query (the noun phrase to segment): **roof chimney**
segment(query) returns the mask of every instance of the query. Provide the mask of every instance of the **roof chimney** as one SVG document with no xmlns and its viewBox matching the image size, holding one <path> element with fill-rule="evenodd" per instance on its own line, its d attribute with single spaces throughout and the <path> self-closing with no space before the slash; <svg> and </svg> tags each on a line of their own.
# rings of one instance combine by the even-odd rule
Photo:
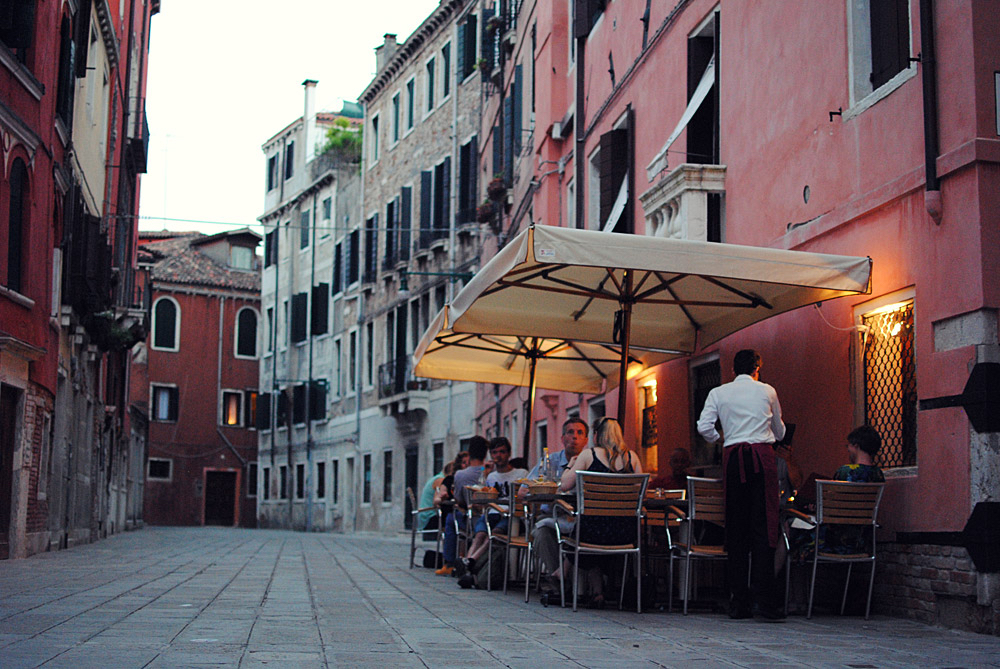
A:
<svg viewBox="0 0 1000 669">
<path fill-rule="evenodd" d="M 384 36 L 384 40 L 383 44 L 375 48 L 376 58 L 376 72 L 380 72 L 383 68 L 393 56 L 398 49 L 397 38 L 397 34 L 387 33 Z"/>
<path fill-rule="evenodd" d="M 308 163 L 315 157 L 316 127 L 316 118 L 314 109 L 315 105 L 315 88 L 318 82 L 317 80 L 307 79 L 302 82 L 304 89 L 304 112 L 303 116 L 304 130 L 304 139 L 305 149 L 304 162 Z"/>
</svg>

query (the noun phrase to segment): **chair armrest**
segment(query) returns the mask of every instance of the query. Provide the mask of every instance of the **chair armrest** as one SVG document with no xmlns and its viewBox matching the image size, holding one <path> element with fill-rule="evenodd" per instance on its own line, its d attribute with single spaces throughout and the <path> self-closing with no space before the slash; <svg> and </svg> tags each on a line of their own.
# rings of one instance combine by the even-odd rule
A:
<svg viewBox="0 0 1000 669">
<path fill-rule="evenodd" d="M 687 520 L 687 515 L 685 511 L 675 506 L 670 505 L 667 509 L 668 514 L 674 515 L 678 519 L 682 521 Z"/>
<path fill-rule="evenodd" d="M 487 510 L 491 510 L 505 515 L 509 512 L 499 505 L 491 502 L 486 504 L 485 506 Z"/>
<path fill-rule="evenodd" d="M 573 506 L 561 499 L 557 499 L 552 502 L 552 507 L 553 516 L 557 515 L 558 512 L 573 516 L 577 516 L 577 513 Z"/>
<path fill-rule="evenodd" d="M 416 514 L 429 511 L 435 511 L 440 513 L 440 508 L 435 506 L 425 507 L 412 510 L 410 514 Z"/>
<path fill-rule="evenodd" d="M 815 521 L 813 517 L 795 509 L 789 508 L 784 510 L 784 513 L 788 515 L 802 520 L 811 524 L 815 524 Z"/>
</svg>

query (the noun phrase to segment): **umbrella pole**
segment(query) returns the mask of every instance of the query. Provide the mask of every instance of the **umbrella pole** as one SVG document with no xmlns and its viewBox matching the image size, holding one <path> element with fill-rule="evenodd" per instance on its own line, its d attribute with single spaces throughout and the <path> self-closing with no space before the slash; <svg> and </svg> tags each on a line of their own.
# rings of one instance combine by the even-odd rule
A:
<svg viewBox="0 0 1000 669">
<path fill-rule="evenodd" d="M 537 360 L 535 357 L 531 357 L 529 370 L 529 396 L 528 401 L 529 405 L 527 418 L 525 424 L 525 430 L 522 453 L 522 456 L 527 459 L 529 457 L 530 445 L 530 438 L 532 430 L 533 414 L 536 387 L 535 384 L 535 371 Z"/>
<path fill-rule="evenodd" d="M 627 397 L 627 373 L 629 356 L 632 304 L 631 300 L 632 282 L 631 272 L 625 272 L 623 293 L 627 300 L 622 303 L 621 356 L 619 379 L 619 391 L 617 419 L 623 431 L 625 430 L 625 417 Z"/>
</svg>

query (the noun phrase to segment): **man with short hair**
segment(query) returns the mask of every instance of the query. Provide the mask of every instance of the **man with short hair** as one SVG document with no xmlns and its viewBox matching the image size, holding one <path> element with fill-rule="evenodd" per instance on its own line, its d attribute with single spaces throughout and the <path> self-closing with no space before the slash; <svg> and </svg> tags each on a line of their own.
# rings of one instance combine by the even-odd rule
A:
<svg viewBox="0 0 1000 669">
<path fill-rule="evenodd" d="M 501 500 L 509 495 L 508 488 L 514 481 L 524 478 L 527 473 L 525 469 L 513 468 L 510 463 L 511 445 L 506 437 L 497 437 L 491 441 L 490 448 L 493 470 L 486 478 L 486 485 L 496 487 L 499 491 Z M 508 525 L 507 520 L 502 518 L 499 513 L 482 514 L 476 521 L 474 538 L 466 556 L 460 560 L 465 569 L 461 571 L 475 572 L 475 563 L 486 550 L 488 542 L 487 523 L 494 531 L 504 533 Z M 504 503 L 501 508 L 507 508 Z M 467 581 L 468 586 L 472 581 Z"/>
<path fill-rule="evenodd" d="M 754 602 L 764 619 L 779 620 L 785 617 L 778 603 L 779 596 L 774 577 L 774 552 L 778 538 L 778 486 L 774 443 L 784 438 L 785 430 L 777 395 L 773 387 L 759 381 L 761 358 L 753 349 L 745 349 L 735 354 L 733 366 L 735 379 L 710 391 L 697 424 L 698 432 L 710 443 L 724 442 L 723 467 L 728 584 L 730 592 L 730 617 L 735 619 L 752 618 Z M 748 560 L 752 551 L 753 591 L 747 586 Z M 716 430 L 716 420 L 721 423 L 722 435 Z"/>
<path fill-rule="evenodd" d="M 569 465 L 586 447 L 589 433 L 587 423 L 578 417 L 571 417 L 563 423 L 561 439 L 563 450 L 550 454 L 550 460 L 554 462 L 556 468 L 555 475 L 557 481 Z M 554 584 L 554 589 L 558 593 L 559 583 L 558 578 L 553 578 L 560 566 L 559 553 L 555 522 L 552 518 L 546 518 L 535 524 L 532 534 L 533 550 L 538 554 L 541 561 L 549 573 L 550 585 Z M 543 463 L 539 461 L 529 474 L 528 479 L 536 479 Z M 522 486 L 521 493 L 527 493 L 527 486 Z"/>
<path fill-rule="evenodd" d="M 464 527 L 465 519 L 464 511 L 467 507 L 466 486 L 475 485 L 484 471 L 484 463 L 489 446 L 489 442 L 482 436 L 476 435 L 470 439 L 469 450 L 469 465 L 454 474 L 454 489 L 455 509 L 446 517 L 443 544 L 444 565 L 434 573 L 441 575 L 451 575 L 457 561 L 457 535 L 454 521 L 456 517 L 460 526 Z"/>
</svg>

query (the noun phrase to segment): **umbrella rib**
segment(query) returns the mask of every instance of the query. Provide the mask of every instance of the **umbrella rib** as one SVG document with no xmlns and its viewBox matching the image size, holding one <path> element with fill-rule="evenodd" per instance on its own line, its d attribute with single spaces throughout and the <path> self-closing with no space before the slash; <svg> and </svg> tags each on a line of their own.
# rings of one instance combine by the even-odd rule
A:
<svg viewBox="0 0 1000 669">
<path fill-rule="evenodd" d="M 702 276 L 701 278 L 723 289 L 733 293 L 750 301 L 752 303 L 748 306 L 754 307 L 759 306 L 763 306 L 769 309 L 773 309 L 773 306 L 767 302 L 761 297 L 746 293 L 734 287 L 730 286 L 719 280 L 710 276 Z"/>
<path fill-rule="evenodd" d="M 673 283 L 688 275 L 676 275 L 672 280 L 667 280 L 657 271 L 657 276 L 662 282 L 662 288 L 666 290 L 678 303 L 679 307 L 696 331 L 701 330 L 701 325 L 692 315 L 685 304 L 681 303 L 678 296 L 672 286 Z"/>
<path fill-rule="evenodd" d="M 587 365 L 591 367 L 591 369 L 599 375 L 604 377 L 604 375 L 594 362 L 581 351 L 580 351 L 576 345 L 570 342 L 567 342 L 571 348 L 577 352 L 583 358 Z"/>
</svg>

